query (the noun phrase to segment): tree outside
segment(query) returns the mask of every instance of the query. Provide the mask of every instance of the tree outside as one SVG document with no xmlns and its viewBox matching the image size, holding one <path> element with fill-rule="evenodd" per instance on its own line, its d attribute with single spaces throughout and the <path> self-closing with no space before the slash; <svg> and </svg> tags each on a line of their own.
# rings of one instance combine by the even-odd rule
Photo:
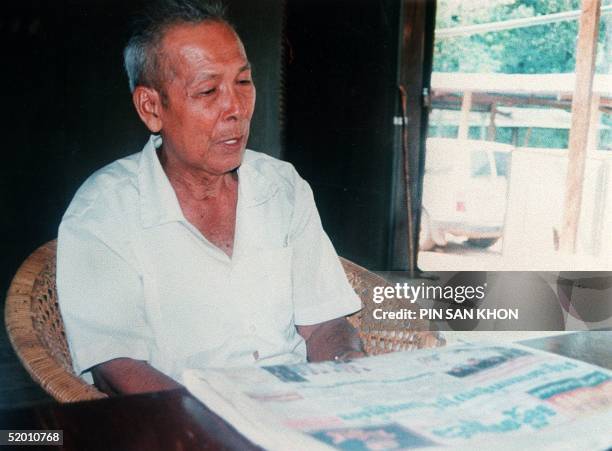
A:
<svg viewBox="0 0 612 451">
<path fill-rule="evenodd" d="M 574 73 L 578 20 L 567 20 L 560 22 L 435 40 L 433 71 L 440 72 L 458 72 L 528 74 Z M 439 0 L 436 25 L 437 29 L 451 28 L 552 14 L 581 9 L 581 0 Z M 596 74 L 612 74 L 612 40 L 609 36 L 609 30 L 612 26 L 612 15 L 601 16 L 597 51 Z M 529 135 L 529 146 L 540 147 L 567 148 L 569 134 L 567 129 L 532 129 Z M 431 136 L 452 136 L 457 127 L 432 123 Z M 603 129 L 600 133 L 600 149 L 612 149 L 612 131 Z M 512 130 L 498 129 L 495 139 L 500 142 L 510 143 L 512 139 Z M 601 116 L 602 124 L 612 127 L 612 115 L 604 111 Z M 478 128 L 472 127 L 469 134 L 471 138 L 479 139 L 483 134 Z M 518 133 L 520 142 L 527 132 L 522 128 Z M 603 2 L 603 6 L 612 2 Z"/>
</svg>

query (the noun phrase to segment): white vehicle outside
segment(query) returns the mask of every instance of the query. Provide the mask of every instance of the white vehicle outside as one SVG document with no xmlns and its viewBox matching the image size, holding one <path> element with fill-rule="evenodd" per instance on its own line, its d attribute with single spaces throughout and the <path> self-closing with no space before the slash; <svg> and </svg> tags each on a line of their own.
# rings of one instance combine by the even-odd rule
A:
<svg viewBox="0 0 612 451">
<path fill-rule="evenodd" d="M 489 141 L 440 138 L 428 138 L 426 145 L 426 159 L 423 192 L 420 243 L 420 250 L 429 250 L 436 246 L 445 246 L 447 242 L 445 237 L 446 233 L 467 238 L 468 244 L 483 248 L 491 246 L 502 236 L 506 209 L 509 176 L 513 146 Z"/>
</svg>

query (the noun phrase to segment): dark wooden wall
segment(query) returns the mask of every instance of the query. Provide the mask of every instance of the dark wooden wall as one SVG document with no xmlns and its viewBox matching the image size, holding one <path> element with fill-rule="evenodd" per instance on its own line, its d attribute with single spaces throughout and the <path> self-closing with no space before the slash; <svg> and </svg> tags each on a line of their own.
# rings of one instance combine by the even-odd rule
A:
<svg viewBox="0 0 612 451">
<path fill-rule="evenodd" d="M 2 253 L 0 273 L 4 287 L 19 263 L 37 246 L 55 237 L 60 218 L 76 188 L 91 171 L 123 155 L 134 152 L 146 134 L 131 111 L 128 91 L 121 71 L 120 50 L 125 34 L 124 14 L 118 13 L 120 2 L 110 2 L 107 7 L 101 2 L 51 2 L 30 0 L 3 6 L 0 44 L 5 63 L 2 71 L 3 107 L 0 111 L 3 130 L 3 163 L 0 170 L 2 209 L 0 228 L 2 239 Z"/>
<path fill-rule="evenodd" d="M 286 54 L 287 96 L 287 118 L 285 156 L 312 185 L 324 226 L 340 254 L 372 269 L 386 269 L 390 255 L 391 208 L 396 146 L 393 119 L 397 112 L 398 49 L 400 16 L 398 0 L 289 0 L 287 4 Z"/>
<path fill-rule="evenodd" d="M 432 0 L 402 0 L 400 46 L 398 82 L 404 87 L 406 95 L 406 117 L 405 144 L 408 156 L 407 177 L 403 169 L 403 144 L 401 140 L 401 126 L 396 137 L 396 166 L 394 174 L 392 210 L 393 218 L 391 222 L 393 231 L 391 237 L 392 247 L 390 253 L 388 269 L 417 271 L 418 240 L 425 158 L 425 141 L 427 134 L 429 110 L 425 94 L 429 92 L 431 77 L 433 54 L 433 40 L 435 24 L 436 2 Z M 410 191 L 410 215 L 407 214 L 408 206 L 406 199 L 406 184 Z M 408 224 L 409 217 L 412 223 L 410 234 Z"/>
</svg>

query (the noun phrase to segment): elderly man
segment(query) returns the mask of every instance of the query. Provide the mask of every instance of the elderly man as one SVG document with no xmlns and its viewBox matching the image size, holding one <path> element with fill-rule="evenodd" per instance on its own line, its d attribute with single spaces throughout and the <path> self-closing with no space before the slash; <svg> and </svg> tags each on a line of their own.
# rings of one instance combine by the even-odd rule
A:
<svg viewBox="0 0 612 451">
<path fill-rule="evenodd" d="M 223 17 L 221 9 L 192 0 L 166 0 L 147 10 L 125 49 L 125 63 L 136 112 L 153 135 L 141 152 L 115 162 L 93 174 L 77 192 L 59 227 L 57 288 L 75 370 L 109 393 L 130 393 L 161 390 L 179 386 L 184 368 L 252 364 L 269 365 L 363 356 L 357 334 L 343 317 L 359 309 L 361 304 L 349 285 L 330 242 L 322 228 L 310 188 L 289 164 L 245 148 L 255 101 L 251 69 L 241 39 Z"/>
</svg>

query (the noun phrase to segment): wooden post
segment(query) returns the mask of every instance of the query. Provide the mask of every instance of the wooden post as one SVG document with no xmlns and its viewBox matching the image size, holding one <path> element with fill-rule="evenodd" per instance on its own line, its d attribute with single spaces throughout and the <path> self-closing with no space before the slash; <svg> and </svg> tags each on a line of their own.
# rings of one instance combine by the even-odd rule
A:
<svg viewBox="0 0 612 451">
<path fill-rule="evenodd" d="M 529 143 L 531 136 L 532 131 L 532 127 L 528 127 L 524 139 L 524 147 L 529 147 Z"/>
<path fill-rule="evenodd" d="M 601 116 L 599 111 L 600 103 L 600 95 L 592 95 L 591 106 L 589 128 L 587 142 L 587 154 L 592 154 L 596 152 L 598 148 L 599 140 L 599 125 Z"/>
<path fill-rule="evenodd" d="M 468 139 L 469 133 L 469 117 L 472 104 L 472 91 L 465 91 L 462 98 L 461 111 L 458 133 L 458 139 Z"/>
<path fill-rule="evenodd" d="M 492 102 L 490 109 L 490 121 L 488 126 L 487 135 L 487 140 L 490 141 L 495 141 L 496 135 L 496 127 L 495 120 L 497 111 L 496 104 Z"/>
<path fill-rule="evenodd" d="M 574 253 L 575 249 L 581 205 L 588 139 L 593 79 L 599 23 L 601 0 L 583 0 L 576 53 L 576 76 L 574 93 L 572 101 L 572 112 L 568 154 L 568 161 L 564 202 L 564 208 L 560 239 L 560 250 L 565 253 Z"/>
</svg>

